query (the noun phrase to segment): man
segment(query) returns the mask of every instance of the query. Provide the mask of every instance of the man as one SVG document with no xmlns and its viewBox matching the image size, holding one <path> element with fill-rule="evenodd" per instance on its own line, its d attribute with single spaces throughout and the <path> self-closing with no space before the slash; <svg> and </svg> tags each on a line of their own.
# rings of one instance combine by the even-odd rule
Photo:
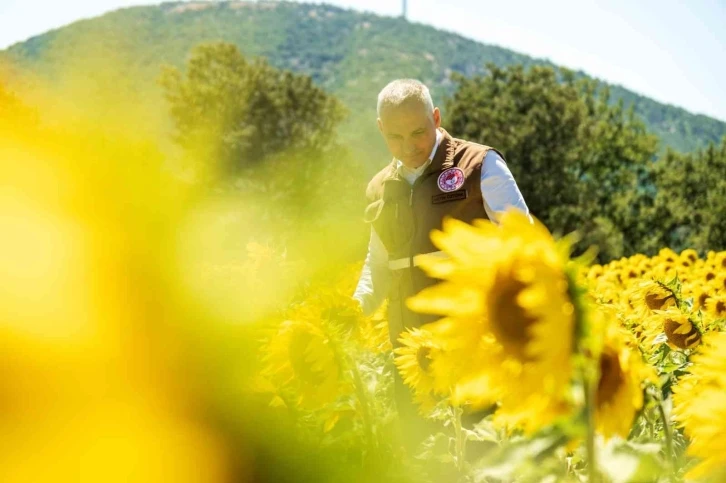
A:
<svg viewBox="0 0 726 483">
<path fill-rule="evenodd" d="M 497 216 L 512 206 L 528 214 L 528 208 L 501 153 L 490 147 L 454 138 L 441 128 L 441 114 L 433 104 L 428 88 L 417 80 L 401 79 L 390 83 L 379 93 L 377 109 L 379 129 L 393 158 L 390 164 L 373 177 L 367 188 L 368 205 L 365 216 L 372 227 L 367 257 L 353 297 L 360 303 L 363 313 L 370 316 L 388 297 L 389 336 L 393 347 L 399 346 L 398 337 L 406 328 L 417 327 L 436 320 L 437 316 L 414 313 L 405 306 L 406 298 L 437 282 L 425 275 L 416 262 L 416 255 L 437 251 L 429 237 L 431 230 L 441 228 L 443 218 L 448 216 L 470 222 L 475 219 L 489 219 L 496 222 Z M 404 444 L 413 449 L 425 437 L 440 429 L 432 422 L 419 417 L 409 391 L 398 374 L 394 370 L 394 392 Z"/>
<path fill-rule="evenodd" d="M 437 251 L 429 239 L 431 230 L 441 228 L 442 219 L 447 216 L 470 222 L 475 219 L 496 220 L 497 215 L 512 207 L 528 213 L 528 208 L 501 153 L 490 147 L 453 138 L 442 128 L 440 111 L 433 104 L 428 88 L 417 80 L 399 79 L 388 84 L 378 95 L 378 127 L 393 158 L 391 163 L 373 177 L 366 190 L 370 204 L 366 210 L 366 219 L 371 225 L 370 241 L 365 264 L 353 297 L 360 303 L 364 314 L 369 315 L 388 297 L 389 336 L 394 347 L 398 346 L 397 337 L 405 329 L 433 321 L 436 317 L 412 312 L 405 305 L 406 298 L 437 282 L 426 276 L 416 263 L 416 255 Z"/>
</svg>

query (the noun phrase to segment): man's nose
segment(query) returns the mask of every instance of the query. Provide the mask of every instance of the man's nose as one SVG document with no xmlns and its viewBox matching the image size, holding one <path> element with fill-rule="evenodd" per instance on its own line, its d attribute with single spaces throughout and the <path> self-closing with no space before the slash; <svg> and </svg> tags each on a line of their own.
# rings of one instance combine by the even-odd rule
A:
<svg viewBox="0 0 726 483">
<path fill-rule="evenodd" d="M 409 154 L 415 154 L 416 150 L 416 146 L 414 143 L 410 142 L 406 142 L 404 145 L 404 153 Z"/>
</svg>

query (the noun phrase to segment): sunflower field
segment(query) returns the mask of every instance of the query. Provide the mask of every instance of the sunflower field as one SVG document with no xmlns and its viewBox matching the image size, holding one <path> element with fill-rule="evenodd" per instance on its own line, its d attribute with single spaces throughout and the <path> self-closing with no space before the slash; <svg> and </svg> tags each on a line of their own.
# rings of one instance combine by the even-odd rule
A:
<svg viewBox="0 0 726 483">
<path fill-rule="evenodd" d="M 58 85 L 30 84 L 18 92 L 0 89 L 0 483 L 95 482 L 331 482 L 635 482 L 726 481 L 726 252 L 662 249 L 652 256 L 637 255 L 598 265 L 594 251 L 574 252 L 588 233 L 554 237 L 544 225 L 511 211 L 497 223 L 447 220 L 431 239 L 447 257 L 421 258 L 421 269 L 440 282 L 406 301 L 412 310 L 434 316 L 435 322 L 411 329 L 391 341 L 385 305 L 367 317 L 352 297 L 362 268 L 351 246 L 367 230 L 349 196 L 361 178 L 347 172 L 338 149 L 291 155 L 270 141 L 274 156 L 234 177 L 212 161 L 228 148 L 233 160 L 245 149 L 249 127 L 231 121 L 234 135 L 222 136 L 193 110 L 202 105 L 183 97 L 190 86 L 174 73 L 168 79 L 192 112 L 179 118 L 193 128 L 192 149 L 185 151 L 171 142 L 166 111 L 149 107 L 145 93 L 118 89 L 123 58 L 103 83 L 92 80 L 93 63 L 64 73 Z M 231 49 L 218 47 L 201 53 L 219 51 L 233 66 L 245 66 Z M 327 175 L 319 180 L 317 165 L 327 158 Z M 217 105 L 226 114 L 228 95 Z M 335 107 L 320 96 L 320 106 Z"/>
<path fill-rule="evenodd" d="M 439 321 L 405 331 L 392 349 L 383 310 L 366 319 L 350 298 L 361 267 L 352 267 L 324 285 L 306 287 L 297 300 L 264 328 L 260 350 L 262 365 L 255 381 L 255 392 L 267 396 L 271 405 L 294 419 L 303 437 L 325 447 L 349 448 L 350 465 L 374 463 L 390 481 L 456 481 L 496 482 L 513 481 L 725 481 L 726 416 L 726 252 L 709 252 L 703 257 L 690 248 L 679 254 L 665 248 L 653 257 L 637 255 L 601 265 L 592 264 L 592 252 L 572 258 L 573 235 L 556 241 L 546 228 L 513 211 L 504 215 L 499 226 L 483 221 L 470 225 L 450 219 L 431 238 L 448 257 L 424 258 L 421 268 L 441 281 L 406 301 L 413 311 L 439 315 Z M 404 414 L 409 408 L 394 405 L 394 370 L 407 385 L 418 415 Z"/>
</svg>

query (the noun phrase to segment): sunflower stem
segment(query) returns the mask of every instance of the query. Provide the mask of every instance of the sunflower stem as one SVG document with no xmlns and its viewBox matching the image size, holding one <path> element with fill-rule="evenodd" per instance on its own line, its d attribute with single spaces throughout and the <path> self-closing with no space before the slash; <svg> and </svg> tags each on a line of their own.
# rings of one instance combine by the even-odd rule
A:
<svg viewBox="0 0 726 483">
<path fill-rule="evenodd" d="M 454 407 L 454 416 L 453 421 L 456 440 L 456 455 L 457 469 L 461 475 L 464 470 L 466 440 L 462 428 L 462 416 L 463 410 L 459 407 Z"/>
<path fill-rule="evenodd" d="M 345 350 L 341 339 L 337 333 L 333 330 L 328 329 L 328 334 L 337 361 L 340 367 L 349 367 L 353 377 L 353 384 L 355 391 L 357 401 L 360 409 L 363 422 L 368 449 L 368 454 L 377 464 L 380 459 L 379 447 L 374 428 L 370 411 L 369 399 L 356 361 L 355 355 Z M 332 321 L 327 320 L 328 324 Z"/>
<path fill-rule="evenodd" d="M 289 415 L 293 423 L 297 428 L 300 424 L 301 418 L 298 410 L 297 409 L 297 405 L 285 392 L 281 392 L 277 395 L 279 395 L 288 411 Z"/>
<path fill-rule="evenodd" d="M 669 420 L 668 420 L 662 398 L 658 397 L 656 406 L 663 424 L 666 443 L 666 469 L 668 473 L 669 479 L 672 483 L 676 481 L 674 473 L 673 450 L 673 436 Z"/>
<path fill-rule="evenodd" d="M 372 421 L 368 397 L 364 388 L 362 379 L 356 363 L 352 358 L 348 361 L 353 374 L 355 391 L 361 411 L 362 418 L 364 423 L 366 438 L 367 439 L 370 453 L 376 460 L 378 457 L 378 444 L 377 446 Z"/>
<path fill-rule="evenodd" d="M 656 429 L 654 421 L 648 416 L 646 415 L 645 417 L 647 422 L 650 434 L 650 438 L 653 440 L 656 440 Z"/>
<path fill-rule="evenodd" d="M 584 379 L 585 385 L 585 408 L 587 421 L 586 448 L 588 464 L 588 482 L 593 483 L 599 482 L 599 474 L 597 470 L 597 459 L 595 449 L 595 408 L 596 386 L 591 377 L 586 376 Z"/>
<path fill-rule="evenodd" d="M 586 290 L 577 283 L 576 264 L 569 264 L 566 272 L 569 295 L 572 301 L 574 309 L 576 352 L 583 357 L 579 360 L 579 371 L 580 381 L 583 385 L 586 426 L 586 450 L 588 477 L 588 483 L 596 483 L 600 482 L 595 446 L 595 411 L 597 390 L 600 376 L 597 362 L 598 358 L 594 356 L 590 347 L 591 329 L 585 299 Z"/>
</svg>

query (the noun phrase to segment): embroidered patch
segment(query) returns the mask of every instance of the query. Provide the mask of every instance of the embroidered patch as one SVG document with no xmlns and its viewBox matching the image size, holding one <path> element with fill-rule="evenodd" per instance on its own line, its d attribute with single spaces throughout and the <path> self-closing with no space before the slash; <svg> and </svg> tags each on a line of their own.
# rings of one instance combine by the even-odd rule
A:
<svg viewBox="0 0 726 483">
<path fill-rule="evenodd" d="M 444 193 L 432 196 L 432 204 L 437 204 L 452 201 L 466 199 L 467 197 L 467 191 L 465 190 L 453 191 L 455 192 Z"/>
<path fill-rule="evenodd" d="M 465 179 L 464 172 L 460 168 L 454 167 L 444 170 L 439 176 L 437 182 L 439 189 L 444 192 L 452 192 L 457 190 L 463 186 Z"/>
</svg>

